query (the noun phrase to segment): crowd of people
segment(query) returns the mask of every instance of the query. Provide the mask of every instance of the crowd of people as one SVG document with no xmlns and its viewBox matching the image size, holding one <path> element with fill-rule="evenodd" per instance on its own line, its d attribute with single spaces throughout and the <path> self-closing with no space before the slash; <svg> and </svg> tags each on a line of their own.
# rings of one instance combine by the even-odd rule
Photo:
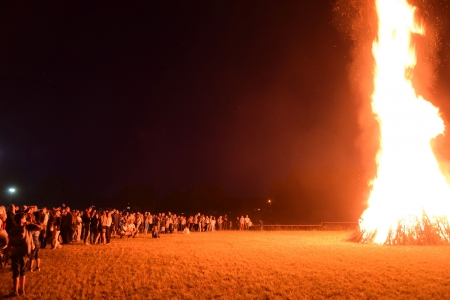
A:
<svg viewBox="0 0 450 300">
<path fill-rule="evenodd" d="M 227 215 L 216 217 L 199 213 L 190 216 L 178 215 L 170 212 L 153 215 L 149 212 L 133 212 L 128 210 L 122 211 L 115 209 L 106 209 L 98 210 L 94 207 L 89 207 L 84 210 L 72 210 L 67 206 L 63 205 L 58 208 L 48 209 L 44 207 L 40 209 L 36 206 L 25 206 L 19 207 L 11 204 L 7 211 L 4 206 L 0 206 L 0 252 L 3 263 L 10 257 L 13 276 L 13 294 L 21 294 L 25 292 L 25 271 L 40 271 L 41 264 L 38 251 L 48 246 L 53 250 L 61 248 L 66 244 L 81 242 L 87 245 L 94 245 L 98 244 L 109 245 L 112 237 L 123 238 L 134 238 L 139 234 L 151 234 L 153 238 L 159 238 L 161 234 L 169 234 L 178 233 L 189 234 L 193 232 L 212 232 L 224 230 L 248 230 L 254 225 L 247 215 L 231 219 Z M 262 230 L 262 221 L 259 222 Z"/>
</svg>

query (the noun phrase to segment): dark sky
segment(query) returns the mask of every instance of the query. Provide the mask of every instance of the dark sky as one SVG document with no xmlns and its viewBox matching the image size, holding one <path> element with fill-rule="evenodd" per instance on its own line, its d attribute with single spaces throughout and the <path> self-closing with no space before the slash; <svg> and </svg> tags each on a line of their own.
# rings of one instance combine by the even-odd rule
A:
<svg viewBox="0 0 450 300">
<path fill-rule="evenodd" d="M 176 188 L 183 189 L 199 183 L 219 185 L 231 196 L 266 196 L 271 182 L 276 179 L 284 179 L 292 169 L 343 168 L 363 168 L 355 142 L 359 133 L 356 102 L 352 100 L 348 77 L 350 58 L 350 43 L 345 41 L 332 24 L 334 0 L 297 1 L 259 1 L 125 1 L 121 3 L 66 1 L 26 4 L 20 1 L 1 1 L 0 17 L 0 160 L 9 160 L 21 170 L 29 183 L 35 187 L 47 176 L 56 174 L 68 177 L 76 190 L 102 195 L 113 195 L 125 184 L 144 184 L 154 187 L 159 195 L 164 195 Z"/>
</svg>

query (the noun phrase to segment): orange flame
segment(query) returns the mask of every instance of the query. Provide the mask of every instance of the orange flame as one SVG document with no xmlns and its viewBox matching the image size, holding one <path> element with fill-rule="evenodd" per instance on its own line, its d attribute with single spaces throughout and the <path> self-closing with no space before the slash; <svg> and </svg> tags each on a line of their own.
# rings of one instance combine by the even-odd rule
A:
<svg viewBox="0 0 450 300">
<path fill-rule="evenodd" d="M 439 114 L 439 110 L 416 93 L 409 77 L 416 63 L 415 49 L 412 43 L 412 35 L 417 34 L 425 34 L 425 29 L 416 22 L 415 9 L 404 0 L 376 0 L 379 27 L 377 39 L 373 44 L 372 50 L 375 59 L 374 90 L 372 97 L 372 108 L 378 118 L 380 129 L 380 148 L 377 156 L 378 176 L 373 182 L 373 189 L 369 199 L 369 206 L 363 214 L 360 221 L 360 227 L 366 236 L 372 235 L 372 241 L 376 243 L 386 243 L 391 232 L 398 230 L 398 226 L 418 226 L 414 223 L 425 215 L 430 221 L 447 216 L 450 209 L 450 190 L 445 177 L 441 173 L 436 159 L 430 145 L 431 139 L 444 132 L 444 123 Z"/>
</svg>

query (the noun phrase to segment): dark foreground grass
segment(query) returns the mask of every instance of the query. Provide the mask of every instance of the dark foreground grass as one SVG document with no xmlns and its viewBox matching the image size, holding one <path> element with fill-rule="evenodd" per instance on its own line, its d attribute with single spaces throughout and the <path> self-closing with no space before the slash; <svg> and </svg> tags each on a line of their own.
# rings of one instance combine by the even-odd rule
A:
<svg viewBox="0 0 450 300">
<path fill-rule="evenodd" d="M 42 250 L 42 272 L 27 273 L 27 293 L 20 299 L 328 299 L 450 299 L 450 246 L 383 246 L 351 243 L 344 241 L 350 232 L 322 232 L 309 231 L 287 232 L 253 232 L 228 232 L 181 234 L 168 235 L 156 240 L 142 235 L 135 239 L 113 239 L 111 245 L 85 246 L 81 244 L 70 245 L 56 251 Z M 10 293 L 11 275 L 9 268 L 0 271 L 0 293 L 4 296 Z"/>
</svg>

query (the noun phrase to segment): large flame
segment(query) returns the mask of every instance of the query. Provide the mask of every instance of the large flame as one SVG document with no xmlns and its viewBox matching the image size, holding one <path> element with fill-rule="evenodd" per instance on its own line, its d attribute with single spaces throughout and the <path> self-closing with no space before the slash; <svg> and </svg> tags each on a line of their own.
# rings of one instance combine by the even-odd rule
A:
<svg viewBox="0 0 450 300">
<path fill-rule="evenodd" d="M 410 239 L 426 226 L 425 222 L 436 225 L 438 234 L 444 240 L 448 239 L 448 234 L 442 233 L 448 228 L 445 224 L 450 206 L 450 190 L 445 178 L 441 173 L 436 159 L 430 145 L 431 139 L 444 132 L 444 121 L 440 118 L 438 109 L 429 102 L 417 95 L 411 83 L 410 74 L 416 63 L 415 49 L 412 42 L 412 36 L 416 34 L 425 34 L 425 29 L 416 22 L 415 9 L 404 0 L 376 0 L 378 16 L 378 35 L 373 44 L 372 50 L 375 59 L 374 82 L 374 91 L 372 97 L 372 108 L 378 118 L 380 129 L 380 148 L 377 157 L 378 172 L 377 177 L 373 182 L 373 188 L 369 201 L 369 206 L 362 216 L 360 222 L 360 228 L 364 234 L 363 238 L 378 243 L 393 243 L 393 236 L 398 235 L 399 228 L 405 231 Z"/>
</svg>

